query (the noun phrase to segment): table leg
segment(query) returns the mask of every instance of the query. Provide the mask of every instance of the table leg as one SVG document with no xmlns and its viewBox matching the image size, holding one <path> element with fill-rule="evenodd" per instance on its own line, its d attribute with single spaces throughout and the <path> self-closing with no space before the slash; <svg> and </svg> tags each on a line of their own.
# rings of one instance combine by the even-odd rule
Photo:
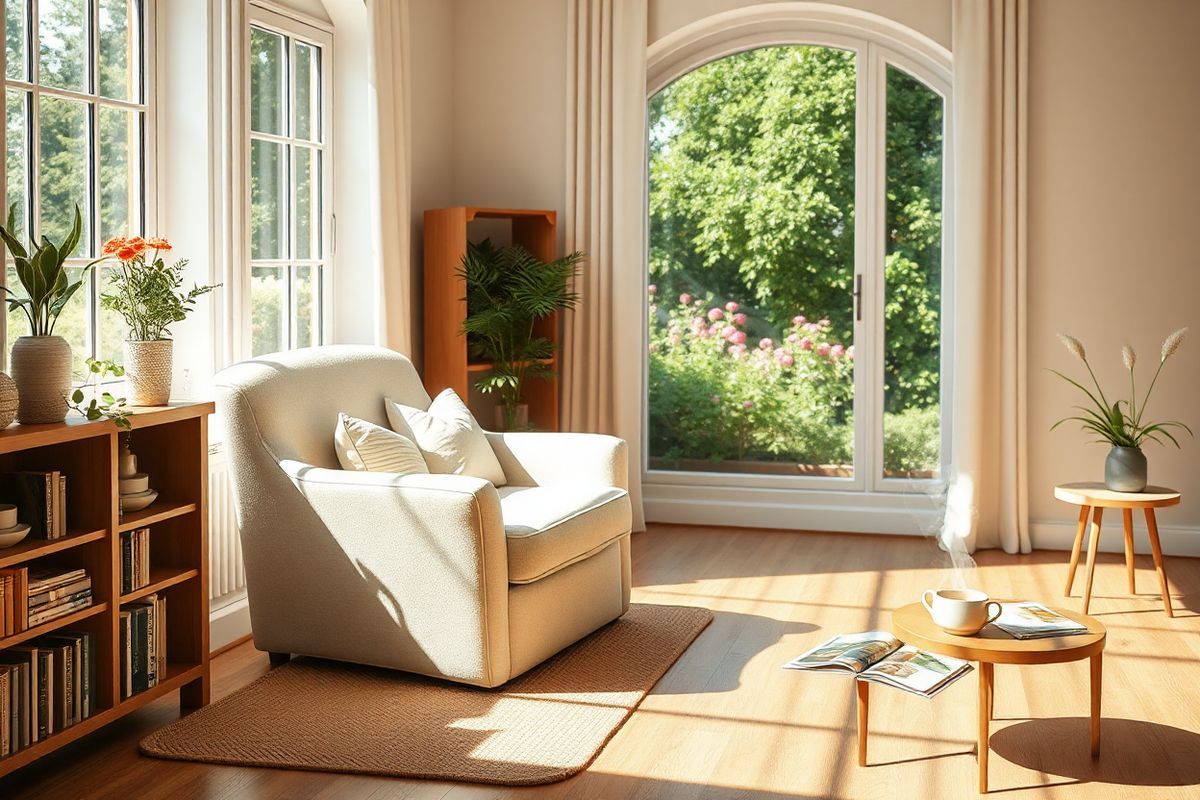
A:
<svg viewBox="0 0 1200 800">
<path fill-rule="evenodd" d="M 1162 554 L 1154 508 L 1147 507 L 1144 511 L 1148 530 L 1148 534 L 1165 610 L 1168 617 L 1173 617 L 1173 611 Z"/>
<path fill-rule="evenodd" d="M 1091 752 L 1093 757 L 1100 757 L 1100 725 L 1102 681 L 1102 653 L 1098 653 L 1090 658 L 1091 720 Z"/>
<path fill-rule="evenodd" d="M 1090 537 L 1088 544 L 1087 571 L 1082 610 L 1084 614 L 1088 613 L 1093 584 L 1095 561 L 1100 535 L 1103 508 L 1098 506 L 1093 509 L 1093 518 Z"/>
<path fill-rule="evenodd" d="M 978 740 L 977 749 L 979 784 L 979 793 L 988 793 L 988 769 L 990 718 L 990 709 L 993 692 L 993 664 L 980 662 L 979 677 L 978 722 Z"/>
<path fill-rule="evenodd" d="M 1084 505 L 1080 509 L 1075 539 L 1073 544 L 1064 596 L 1070 596 L 1077 567 L 1091 507 Z"/>
<path fill-rule="evenodd" d="M 1135 578 L 1135 563 L 1133 533 L 1133 512 L 1131 508 L 1123 508 L 1123 517 L 1125 554 L 1129 589 L 1130 595 L 1136 595 Z"/>
<path fill-rule="evenodd" d="M 867 766 L 868 717 L 869 703 L 869 682 L 855 679 L 856 689 L 858 764 L 863 767 Z"/>
</svg>

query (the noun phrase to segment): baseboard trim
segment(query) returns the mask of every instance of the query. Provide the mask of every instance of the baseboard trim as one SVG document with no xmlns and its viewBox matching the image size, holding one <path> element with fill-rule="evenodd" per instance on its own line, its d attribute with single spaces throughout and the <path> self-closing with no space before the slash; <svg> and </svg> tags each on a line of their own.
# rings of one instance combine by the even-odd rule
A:
<svg viewBox="0 0 1200 800">
<path fill-rule="evenodd" d="M 248 601 L 247 597 L 243 596 L 210 611 L 210 652 L 221 651 L 229 646 L 251 635 L 251 628 Z"/>
<path fill-rule="evenodd" d="M 1033 549 L 1068 550 L 1072 548 L 1076 531 L 1076 522 L 1040 520 L 1029 523 Z M 1159 536 L 1163 554 L 1171 556 L 1200 557 L 1200 527 L 1166 526 L 1159 524 Z M 1113 511 L 1111 517 L 1106 517 L 1102 526 L 1098 549 L 1103 552 L 1124 553 L 1121 516 Z M 1149 555 L 1151 552 L 1142 514 L 1138 513 L 1134 519 L 1134 535 L 1135 553 Z"/>
</svg>

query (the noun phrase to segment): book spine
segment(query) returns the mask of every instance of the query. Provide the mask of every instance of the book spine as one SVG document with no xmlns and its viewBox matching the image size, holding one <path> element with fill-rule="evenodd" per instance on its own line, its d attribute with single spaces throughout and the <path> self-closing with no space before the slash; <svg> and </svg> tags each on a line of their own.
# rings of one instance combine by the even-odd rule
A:
<svg viewBox="0 0 1200 800">
<path fill-rule="evenodd" d="M 56 491 L 52 483 L 53 473 L 43 473 L 44 487 L 45 510 L 44 517 L 45 539 L 50 540 L 55 539 L 54 524 L 54 499 Z"/>
<path fill-rule="evenodd" d="M 75 665 L 74 648 L 70 644 L 61 648 L 60 653 L 63 662 L 62 675 L 61 696 L 60 700 L 62 712 L 63 728 L 68 728 L 75 723 L 74 705 L 75 689 L 74 683 L 75 677 Z"/>
<path fill-rule="evenodd" d="M 133 671 L 132 682 L 132 692 L 137 693 L 143 691 L 147 688 L 146 652 L 147 637 L 146 624 L 147 610 L 143 607 L 133 610 L 133 616 L 132 637 L 133 641 L 132 656 Z"/>
<path fill-rule="evenodd" d="M 29 607 L 31 611 L 38 612 L 57 607 L 83 599 L 91 596 L 92 592 L 92 588 L 88 587 L 83 589 L 77 590 L 73 593 L 52 598 L 48 598 L 42 595 L 36 596 L 30 600 Z"/>
<path fill-rule="evenodd" d="M 28 567 L 21 567 L 14 570 L 16 587 L 15 610 L 17 632 L 22 632 L 28 628 Z"/>
<path fill-rule="evenodd" d="M 81 718 L 86 719 L 90 716 L 92 705 L 92 689 L 95 679 L 94 649 L 93 641 L 95 635 L 91 632 L 82 634 L 81 646 L 82 664 Z"/>
<path fill-rule="evenodd" d="M 9 578 L 6 574 L 0 577 L 0 637 L 4 637 L 15 633 L 15 629 L 11 630 L 8 617 L 7 608 L 9 603 L 8 596 L 8 587 Z"/>
<path fill-rule="evenodd" d="M 58 490 L 60 503 L 59 528 L 59 536 L 64 537 L 67 533 L 67 504 L 66 500 L 67 486 L 67 475 L 61 474 L 59 480 Z"/>
<path fill-rule="evenodd" d="M 133 560 L 132 549 L 133 531 L 121 533 L 121 556 L 122 560 L 121 575 L 121 581 L 122 593 L 132 592 Z"/>
<path fill-rule="evenodd" d="M 53 652 L 49 650 L 39 650 L 39 656 L 41 660 L 39 666 L 40 675 L 39 694 L 39 714 L 40 738 L 45 739 L 55 731 L 55 719 L 53 698 L 55 661 Z"/>
<path fill-rule="evenodd" d="M 6 756 L 11 753 L 10 734 L 10 697 L 9 686 L 10 676 L 8 670 L 0 670 L 0 756 Z"/>
<path fill-rule="evenodd" d="M 157 638 L 158 626 L 157 613 L 158 609 L 156 596 L 152 595 L 146 599 L 150 602 L 146 607 L 147 619 L 146 625 L 147 633 L 147 686 L 151 688 L 157 685 Z"/>
<path fill-rule="evenodd" d="M 121 611 L 119 619 L 120 674 L 121 678 L 121 695 L 122 699 L 129 697 L 131 684 L 130 645 L 130 614 L 126 611 Z"/>
<path fill-rule="evenodd" d="M 91 606 L 93 601 L 90 590 L 85 598 L 58 606 L 30 615 L 29 624 L 32 627 L 46 623 Z"/>
</svg>

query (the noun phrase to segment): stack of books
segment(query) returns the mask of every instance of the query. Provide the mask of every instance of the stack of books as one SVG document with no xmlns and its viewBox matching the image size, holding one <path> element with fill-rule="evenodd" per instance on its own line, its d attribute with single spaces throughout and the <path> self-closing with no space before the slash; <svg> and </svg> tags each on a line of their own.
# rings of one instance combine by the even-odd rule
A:
<svg viewBox="0 0 1200 800">
<path fill-rule="evenodd" d="M 38 567 L 23 566 L 0 570 L 0 637 L 12 635 L 70 614 L 93 605 L 92 579 L 84 568 Z"/>
<path fill-rule="evenodd" d="M 49 540 L 61 538 L 67 534 L 66 517 L 66 476 L 56 471 L 27 471 L 0 473 L 0 502 L 16 505 L 19 520 L 30 525 L 29 538 Z"/>
<path fill-rule="evenodd" d="M 119 618 L 119 644 L 121 660 L 120 679 L 122 700 L 155 686 L 165 674 L 167 662 L 166 629 L 166 598 L 157 594 L 152 594 L 138 601 L 121 606 Z"/>
<path fill-rule="evenodd" d="M 121 533 L 121 571 L 122 581 L 121 590 L 123 594 L 145 587 L 150 583 L 150 529 L 147 527 Z"/>
<path fill-rule="evenodd" d="M 92 632 L 63 632 L 55 635 L 42 637 L 27 644 L 12 647 L 0 652 L 0 755 L 12 754 L 88 718 L 95 710 L 97 681 L 96 670 L 96 634 Z"/>
<path fill-rule="evenodd" d="M 1089 631 L 1086 627 L 1037 602 L 1002 603 L 1002 613 L 993 624 L 1017 640 L 1024 640 L 1083 634 Z"/>
</svg>

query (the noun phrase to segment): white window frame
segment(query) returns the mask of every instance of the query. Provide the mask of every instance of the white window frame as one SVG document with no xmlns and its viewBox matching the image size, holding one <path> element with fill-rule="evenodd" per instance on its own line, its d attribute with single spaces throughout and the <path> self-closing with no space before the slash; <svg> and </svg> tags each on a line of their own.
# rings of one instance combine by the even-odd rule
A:
<svg viewBox="0 0 1200 800">
<path fill-rule="evenodd" d="M 919 33 L 872 13 L 814 3 L 787 2 L 737 9 L 700 20 L 657 41 L 648 49 L 646 101 L 673 81 L 703 65 L 740 52 L 772 46 L 811 45 L 838 48 L 856 53 L 855 274 L 863 276 L 863 320 L 855 322 L 855 442 L 852 478 L 675 471 L 648 468 L 649 395 L 643 392 L 643 489 L 647 518 L 654 521 L 913 534 L 926 533 L 939 518 L 936 499 L 943 491 L 950 461 L 953 263 L 951 100 L 952 65 L 949 51 Z M 938 477 L 930 479 L 884 478 L 883 467 L 884 258 L 886 253 L 886 71 L 889 65 L 904 71 L 944 98 L 941 351 L 940 356 L 941 463 Z"/>
<path fill-rule="evenodd" d="M 295 315 L 292 310 L 291 265 L 307 265 L 319 270 L 318 326 L 321 344 L 331 343 L 333 334 L 335 229 L 333 214 L 333 102 L 333 26 L 269 0 L 248 0 L 237 24 L 236 62 L 234 70 L 238 112 L 231 117 L 235 154 L 234 207 L 240 210 L 233 221 L 235 267 L 228 276 L 232 288 L 231 305 L 236 310 L 230 324 L 232 361 L 252 357 L 251 306 L 251 266 L 280 266 L 286 269 L 288 300 L 284 323 L 288 330 L 288 350 L 295 337 Z M 290 147 L 287 170 L 289 192 L 288 229 L 289 244 L 295 241 L 295 197 L 290 188 L 294 159 L 293 145 L 308 147 L 321 151 L 320 200 L 323 251 L 317 259 L 252 259 L 250 215 L 250 160 L 251 142 L 256 139 L 280 142 Z M 321 137 L 319 142 L 250 131 L 250 27 L 269 30 L 321 49 Z M 288 118 L 293 116 L 294 70 L 288 68 Z M 291 65 L 292 54 L 289 47 L 288 60 Z"/>
<path fill-rule="evenodd" d="M 40 114 L 40 97 L 44 95 L 85 102 L 88 107 L 90 221 L 88 243 L 93 248 L 91 256 L 76 256 L 65 261 L 67 266 L 81 268 L 99 256 L 102 244 L 100 226 L 100 147 L 98 127 L 99 108 L 107 107 L 143 113 L 141 156 L 142 174 L 140 221 L 135 217 L 128 235 L 157 235 L 158 207 L 157 177 L 156 78 L 156 0 L 141 0 L 142 95 L 140 101 L 112 99 L 100 96 L 98 75 L 99 53 L 99 0 L 88 0 L 91 19 L 91 61 L 89 68 L 90 88 L 84 92 L 39 85 L 38 0 L 18 0 L 26 4 L 28 37 L 26 43 L 30 65 L 29 81 L 14 80 L 7 77 L 7 48 L 0 48 L 0 73 L 3 77 L 5 103 L 0 104 L 0 154 L 6 153 L 7 93 L 10 88 L 31 93 L 31 108 L 27 160 L 29 202 L 26 241 L 35 233 L 40 238 Z M 99 295 L 101 290 L 99 268 L 93 268 L 88 275 L 86 350 L 90 356 L 97 356 L 100 320 Z M 12 344 L 18 336 L 7 330 L 7 314 L 0 314 L 0 361 L 7 365 Z M 0 204 L 7 208 L 7 169 L 0 169 Z M 0 14 L 0 38 L 5 38 L 6 16 Z M 0 286 L 6 279 L 6 269 L 0 272 Z M 3 261 L 6 266 L 11 260 L 6 250 Z"/>
</svg>

